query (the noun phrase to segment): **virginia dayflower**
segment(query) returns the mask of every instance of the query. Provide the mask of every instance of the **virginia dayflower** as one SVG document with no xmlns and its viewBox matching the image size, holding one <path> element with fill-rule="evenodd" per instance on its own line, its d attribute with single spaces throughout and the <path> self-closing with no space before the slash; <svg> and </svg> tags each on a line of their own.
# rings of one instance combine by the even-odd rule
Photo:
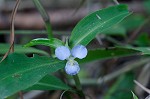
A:
<svg viewBox="0 0 150 99">
<path fill-rule="evenodd" d="M 77 45 L 73 47 L 71 51 L 70 50 L 68 47 L 64 46 L 57 47 L 55 50 L 55 56 L 60 60 L 65 60 L 66 58 L 67 62 L 65 68 L 65 72 L 70 75 L 76 75 L 80 70 L 80 68 L 78 62 L 73 59 L 77 58 L 82 59 L 86 57 L 87 56 L 87 52 L 88 52 L 85 46 L 81 45 Z"/>
</svg>

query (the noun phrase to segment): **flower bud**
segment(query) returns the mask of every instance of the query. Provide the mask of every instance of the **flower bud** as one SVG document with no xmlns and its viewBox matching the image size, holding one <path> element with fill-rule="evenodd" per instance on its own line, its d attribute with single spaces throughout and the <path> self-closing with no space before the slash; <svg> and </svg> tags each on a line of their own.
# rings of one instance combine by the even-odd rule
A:
<svg viewBox="0 0 150 99">
<path fill-rule="evenodd" d="M 80 69 L 79 65 L 77 61 L 71 60 L 73 61 L 69 61 L 66 63 L 65 70 L 68 75 L 76 75 L 80 70 Z"/>
<path fill-rule="evenodd" d="M 85 58 L 87 54 L 87 50 L 85 46 L 81 45 L 78 45 L 74 47 L 73 48 L 71 51 L 73 57 L 81 59 Z"/>
<path fill-rule="evenodd" d="M 71 54 L 69 48 L 68 48 L 64 46 L 60 46 L 59 48 L 58 46 L 55 50 L 55 54 L 57 58 L 61 60 L 65 60 L 65 59 L 69 58 L 70 54 Z"/>
</svg>

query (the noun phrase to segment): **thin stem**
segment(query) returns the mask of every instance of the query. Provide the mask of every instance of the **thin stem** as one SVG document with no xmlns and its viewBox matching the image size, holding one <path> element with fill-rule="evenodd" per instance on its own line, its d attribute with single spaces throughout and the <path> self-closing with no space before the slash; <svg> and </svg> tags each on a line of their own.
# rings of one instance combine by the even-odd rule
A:
<svg viewBox="0 0 150 99">
<path fill-rule="evenodd" d="M 51 26 L 50 19 L 48 14 L 45 10 L 41 2 L 39 1 L 41 0 L 33 0 L 33 2 L 40 13 L 45 23 L 45 26 L 48 34 L 48 38 L 51 39 L 53 38 L 52 27 Z M 51 55 L 54 56 L 53 53 L 54 55 L 54 49 L 53 48 L 49 48 L 51 49 Z"/>
<path fill-rule="evenodd" d="M 82 89 L 78 75 L 74 75 L 73 77 L 77 88 L 78 90 L 82 90 Z"/>
<path fill-rule="evenodd" d="M 113 0 L 113 2 L 117 5 L 119 5 L 119 2 L 117 0 Z"/>
<path fill-rule="evenodd" d="M 11 30 L 10 35 L 10 48 L 9 49 L 5 54 L 0 62 L 1 62 L 7 57 L 10 52 L 14 52 L 14 36 L 15 38 L 14 34 L 15 36 L 14 29 L 15 31 L 14 26 L 15 18 L 17 11 L 18 8 L 21 1 L 22 0 L 17 0 L 14 8 L 12 12 L 11 18 L 11 22 L 10 29 L 11 27 L 10 32 Z"/>
<path fill-rule="evenodd" d="M 66 91 L 63 91 L 62 94 L 61 94 L 59 99 L 62 99 L 64 94 L 65 94 Z"/>
<path fill-rule="evenodd" d="M 81 0 L 79 5 L 75 10 L 72 15 L 74 16 L 76 14 L 86 1 L 87 0 Z"/>
<path fill-rule="evenodd" d="M 78 93 L 81 98 L 81 99 L 85 99 L 85 96 L 82 90 L 82 88 L 78 75 L 74 75 L 73 78 L 75 82 L 77 90 Z"/>
<path fill-rule="evenodd" d="M 46 26 L 45 24 L 48 34 L 48 38 L 50 39 L 53 38 L 51 25 L 49 21 L 45 21 Z"/>
<path fill-rule="evenodd" d="M 46 29 L 48 33 L 48 37 L 49 39 L 53 38 L 52 27 L 51 26 L 50 19 L 48 14 L 43 7 L 42 3 L 38 0 L 33 0 L 33 2 L 40 13 L 45 23 Z"/>
<path fill-rule="evenodd" d="M 21 0 L 17 0 L 16 3 L 15 8 L 13 10 L 11 20 L 11 27 L 10 40 L 10 44 L 13 46 L 10 48 L 10 52 L 14 52 L 14 24 L 15 18 L 17 11 L 18 8 Z"/>
<path fill-rule="evenodd" d="M 64 94 L 65 95 L 67 99 L 72 99 L 70 95 L 67 91 L 68 90 L 65 91 L 61 94 L 59 99 L 63 99 Z"/>
</svg>

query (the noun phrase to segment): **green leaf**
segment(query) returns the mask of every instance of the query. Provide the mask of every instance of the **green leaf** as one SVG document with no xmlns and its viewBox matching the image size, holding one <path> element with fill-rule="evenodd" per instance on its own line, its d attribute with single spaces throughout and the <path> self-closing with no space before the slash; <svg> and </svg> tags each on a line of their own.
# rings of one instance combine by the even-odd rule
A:
<svg viewBox="0 0 150 99">
<path fill-rule="evenodd" d="M 104 34 L 109 35 L 113 35 L 122 36 L 126 36 L 126 30 L 123 26 L 117 25 L 114 26 L 105 31 L 104 30 Z"/>
<path fill-rule="evenodd" d="M 15 44 L 14 47 L 15 48 L 15 52 L 20 53 L 26 53 L 26 54 L 30 53 L 34 53 L 46 55 L 48 56 L 49 54 L 46 52 L 45 51 L 34 48 L 31 47 L 27 48 L 23 48 L 22 45 L 19 45 Z M 9 44 L 0 43 L 0 54 L 5 54 L 8 50 L 10 46 Z"/>
<path fill-rule="evenodd" d="M 135 14 L 135 13 L 131 15 L 126 18 L 126 19 L 119 23 L 119 25 L 123 26 L 127 31 L 133 31 L 137 28 L 145 21 L 145 17 L 144 16 L 140 14 Z"/>
<path fill-rule="evenodd" d="M 135 55 L 150 55 L 150 47 L 132 47 L 128 46 L 126 47 L 114 47 L 105 49 L 103 48 L 104 49 L 99 49 L 89 50 L 87 56 L 83 59 L 82 60 L 78 59 L 76 60 L 80 63 L 85 63 L 94 61 L 99 60 L 101 60 L 115 58 L 128 56 Z"/>
<path fill-rule="evenodd" d="M 134 55 L 139 53 L 140 51 L 132 49 L 122 48 L 109 48 L 107 49 L 103 49 L 89 50 L 87 55 L 84 59 L 80 60 L 76 60 L 80 63 L 85 63 L 93 61 L 107 59 L 121 57 L 125 56 L 129 56 Z"/>
<path fill-rule="evenodd" d="M 134 99 L 138 99 L 138 97 L 131 91 Z"/>
<path fill-rule="evenodd" d="M 70 40 L 70 43 L 72 47 L 78 44 L 86 45 L 93 39 L 94 39 L 97 34 L 104 32 L 104 31 L 118 23 L 130 14 L 128 10 L 126 5 L 116 5 L 118 6 L 114 6 L 97 11 L 87 16 L 80 21 L 75 27 L 72 32 Z"/>
<path fill-rule="evenodd" d="M 34 39 L 30 41 L 30 42 L 23 46 L 26 47 L 38 45 L 42 45 L 49 46 L 53 48 L 56 48 L 60 46 L 63 46 L 64 44 L 61 40 L 54 38 L 50 39 L 44 38 L 36 38 L 38 39 Z"/>
<path fill-rule="evenodd" d="M 104 98 L 105 99 L 132 99 L 132 93 L 131 95 L 130 91 L 133 90 L 134 86 L 133 79 L 134 81 L 134 74 L 132 73 L 127 73 L 127 74 L 120 76 L 118 80 L 116 82 L 110 89 L 106 94 Z"/>
<path fill-rule="evenodd" d="M 141 53 L 139 54 L 144 55 L 150 55 L 150 47 L 132 47 L 128 46 L 126 47 L 122 47 L 122 48 L 135 50 L 136 51 L 140 51 Z"/>
<path fill-rule="evenodd" d="M 64 83 L 59 79 L 57 77 L 50 75 L 48 75 L 43 78 L 37 83 L 31 87 L 26 90 L 67 90 L 72 89 Z"/>
<path fill-rule="evenodd" d="M 56 59 L 51 58 L 43 56 L 34 55 L 34 56 L 30 58 L 22 54 L 12 53 L 14 54 L 10 54 L 4 61 L 0 63 L 0 99 L 3 99 L 21 90 L 27 89 L 28 87 L 32 86 L 38 82 L 40 80 L 46 75 L 49 73 L 55 72 L 60 69 L 64 68 L 65 64 L 64 61 L 60 61 Z"/>
</svg>

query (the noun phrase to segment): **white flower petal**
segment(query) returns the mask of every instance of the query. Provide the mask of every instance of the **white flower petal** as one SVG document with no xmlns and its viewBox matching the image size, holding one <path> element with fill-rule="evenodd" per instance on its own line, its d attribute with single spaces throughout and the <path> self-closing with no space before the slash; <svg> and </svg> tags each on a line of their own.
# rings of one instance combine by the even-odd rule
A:
<svg viewBox="0 0 150 99">
<path fill-rule="evenodd" d="M 76 75 L 80 70 L 80 68 L 78 62 L 73 60 L 74 61 L 69 61 L 66 63 L 65 70 L 68 75 Z"/>
<path fill-rule="evenodd" d="M 81 45 L 78 45 L 74 47 L 73 48 L 71 51 L 73 57 L 81 59 L 85 58 L 87 56 L 87 52 L 88 52 L 85 46 Z"/>
<path fill-rule="evenodd" d="M 59 48 L 58 46 L 55 50 L 55 54 L 57 58 L 61 60 L 65 60 L 65 59 L 69 58 L 70 54 L 71 54 L 69 48 L 68 48 L 64 46 L 60 46 Z"/>
</svg>

